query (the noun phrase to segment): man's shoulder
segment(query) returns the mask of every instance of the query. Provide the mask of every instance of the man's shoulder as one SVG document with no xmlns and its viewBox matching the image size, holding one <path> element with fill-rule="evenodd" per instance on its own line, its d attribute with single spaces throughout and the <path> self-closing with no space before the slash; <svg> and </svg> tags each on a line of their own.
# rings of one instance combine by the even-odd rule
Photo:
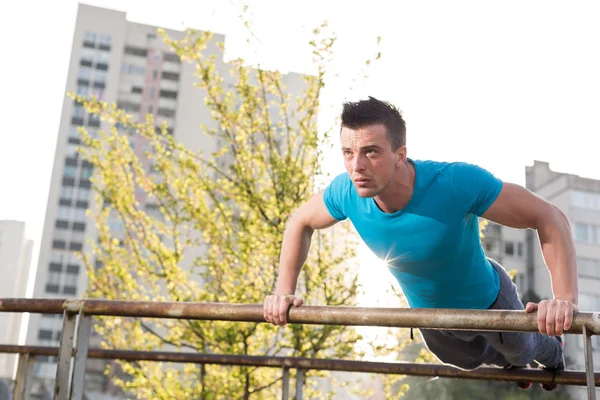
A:
<svg viewBox="0 0 600 400">
<path fill-rule="evenodd" d="M 341 194 L 345 194 L 353 187 L 351 179 L 346 171 L 338 174 L 333 177 L 325 189 L 327 192 L 334 193 L 339 195 Z"/>
<path fill-rule="evenodd" d="M 422 174 L 431 178 L 437 178 L 441 177 L 452 178 L 457 178 L 474 173 L 478 173 L 482 168 L 475 164 L 463 161 L 448 161 L 426 160 L 412 160 L 417 169 L 417 172 L 421 172 Z"/>
<path fill-rule="evenodd" d="M 461 161 L 444 161 L 428 159 L 410 159 L 414 164 L 423 169 L 438 171 L 442 171 L 451 170 L 454 168 L 458 168 L 467 166 L 472 166 L 473 164 L 467 162 Z"/>
</svg>

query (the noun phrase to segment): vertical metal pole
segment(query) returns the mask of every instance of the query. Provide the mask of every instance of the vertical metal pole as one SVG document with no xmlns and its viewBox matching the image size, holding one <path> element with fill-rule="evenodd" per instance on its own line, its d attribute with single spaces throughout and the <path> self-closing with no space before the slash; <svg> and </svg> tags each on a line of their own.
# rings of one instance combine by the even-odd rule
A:
<svg viewBox="0 0 600 400">
<path fill-rule="evenodd" d="M 19 354 L 17 373 L 15 386 L 13 392 L 13 400 L 28 400 L 30 396 L 33 373 L 34 362 L 35 358 L 28 353 L 24 354 Z"/>
<path fill-rule="evenodd" d="M 592 343 L 591 339 L 591 335 L 585 326 L 583 326 L 584 351 L 586 367 L 586 378 L 588 397 L 589 400 L 596 400 L 595 381 L 595 377 L 593 363 Z"/>
<path fill-rule="evenodd" d="M 23 400 L 25 384 L 27 363 L 29 358 L 29 353 L 24 354 L 18 354 L 18 360 L 17 371 L 15 385 L 13 392 L 13 396 L 14 400 Z"/>
<path fill-rule="evenodd" d="M 304 370 L 302 369 L 297 369 L 296 380 L 296 391 L 295 400 L 301 400 L 303 399 L 303 395 L 304 375 Z"/>
<path fill-rule="evenodd" d="M 26 371 L 26 375 L 23 400 L 30 400 L 31 396 L 31 391 L 33 383 L 34 370 L 35 364 L 35 359 L 36 361 L 35 355 L 30 355 L 27 364 Z"/>
<path fill-rule="evenodd" d="M 289 382 L 290 378 L 289 374 L 289 370 L 288 366 L 283 368 L 282 387 L 282 400 L 288 400 L 289 398 Z"/>
<path fill-rule="evenodd" d="M 71 366 L 73 347 L 73 343 L 76 320 L 77 314 L 67 313 L 65 310 L 63 320 L 63 326 L 61 336 L 57 369 L 54 394 L 54 400 L 67 400 L 68 396 L 70 392 L 69 387 L 69 377 Z"/>
<path fill-rule="evenodd" d="M 91 326 L 91 316 L 87 315 L 83 315 L 81 311 L 78 319 L 77 340 L 75 358 L 71 383 L 71 393 L 70 400 L 83 400 L 83 393 L 85 372 Z"/>
</svg>

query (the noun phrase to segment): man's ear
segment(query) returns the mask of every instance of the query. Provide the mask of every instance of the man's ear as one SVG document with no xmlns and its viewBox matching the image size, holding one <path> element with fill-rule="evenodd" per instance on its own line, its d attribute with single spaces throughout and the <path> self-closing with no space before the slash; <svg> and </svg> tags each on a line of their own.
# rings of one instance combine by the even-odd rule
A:
<svg viewBox="0 0 600 400">
<path fill-rule="evenodd" d="M 403 165 L 406 161 L 407 157 L 407 150 L 406 145 L 403 145 L 398 148 L 395 152 L 397 159 L 396 165 L 399 166 Z"/>
</svg>

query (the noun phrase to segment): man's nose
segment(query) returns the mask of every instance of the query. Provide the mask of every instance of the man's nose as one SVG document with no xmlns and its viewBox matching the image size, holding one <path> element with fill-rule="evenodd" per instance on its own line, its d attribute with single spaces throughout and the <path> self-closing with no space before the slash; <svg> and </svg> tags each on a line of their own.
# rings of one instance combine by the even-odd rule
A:
<svg viewBox="0 0 600 400">
<path fill-rule="evenodd" d="M 365 162 L 362 156 L 359 155 L 355 157 L 353 165 L 353 169 L 356 171 L 363 171 L 365 168 Z"/>
</svg>

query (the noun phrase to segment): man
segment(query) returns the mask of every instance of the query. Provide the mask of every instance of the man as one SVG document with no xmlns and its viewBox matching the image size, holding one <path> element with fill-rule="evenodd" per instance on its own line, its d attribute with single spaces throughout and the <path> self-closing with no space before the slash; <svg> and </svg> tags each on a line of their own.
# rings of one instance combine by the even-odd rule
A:
<svg viewBox="0 0 600 400">
<path fill-rule="evenodd" d="M 267 297 L 264 303 L 264 318 L 275 325 L 286 325 L 289 306 L 302 306 L 303 300 L 295 295 L 297 280 L 308 253 L 314 229 L 325 229 L 349 217 L 362 239 L 376 255 L 387 262 L 390 272 L 398 280 L 411 308 L 497 309 L 523 310 L 515 286 L 502 266 L 486 257 L 480 243 L 478 216 L 514 228 L 537 230 L 543 252 L 552 280 L 553 299 L 527 304 L 526 312 L 537 311 L 538 332 L 512 333 L 420 330 L 426 345 L 442 362 L 466 369 L 473 369 L 485 364 L 511 368 L 528 368 L 533 360 L 554 373 L 565 368 L 560 335 L 571 326 L 573 314 L 577 309 L 578 287 L 574 245 L 568 220 L 558 208 L 522 187 L 501 181 L 482 168 L 470 164 L 412 160 L 407 157 L 405 121 L 393 105 L 371 97 L 367 100 L 344 104 L 340 135 L 343 159 L 347 173 L 340 174 L 321 192 L 315 195 L 291 217 L 283 239 L 278 282 L 274 294 Z M 532 384 L 522 382 L 518 385 L 525 390 Z M 541 385 L 546 390 L 554 390 L 556 385 Z"/>
</svg>

